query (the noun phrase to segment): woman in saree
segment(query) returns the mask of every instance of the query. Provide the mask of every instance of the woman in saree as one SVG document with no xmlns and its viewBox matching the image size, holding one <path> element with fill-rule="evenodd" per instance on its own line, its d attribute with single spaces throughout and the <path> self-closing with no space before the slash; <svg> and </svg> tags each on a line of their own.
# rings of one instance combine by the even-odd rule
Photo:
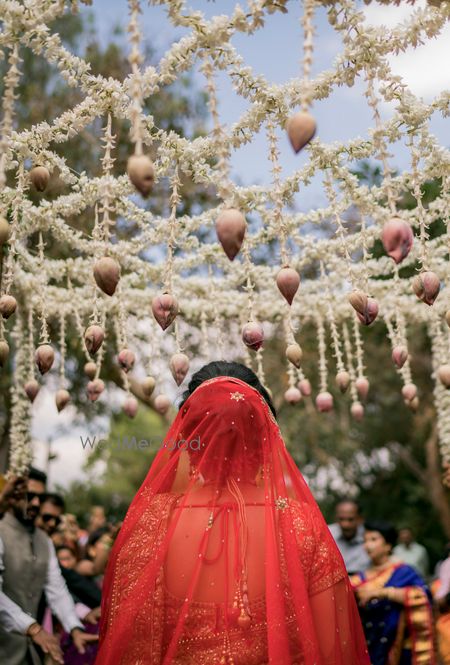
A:
<svg viewBox="0 0 450 665">
<path fill-rule="evenodd" d="M 144 481 L 130 507 L 112 551 L 104 580 L 99 651 L 95 665 L 321 665 L 370 665 L 356 604 L 343 561 L 318 507 L 283 442 L 270 397 L 253 372 L 239 363 L 211 362 L 193 375 L 178 413 Z"/>
<path fill-rule="evenodd" d="M 435 665 L 436 661 L 433 630 L 433 619 L 430 593 L 424 581 L 413 568 L 392 557 L 392 550 L 397 540 L 397 531 L 391 524 L 380 521 L 365 522 L 365 548 L 372 562 L 371 567 L 365 572 L 352 576 L 351 581 L 357 597 L 372 665 Z"/>
</svg>

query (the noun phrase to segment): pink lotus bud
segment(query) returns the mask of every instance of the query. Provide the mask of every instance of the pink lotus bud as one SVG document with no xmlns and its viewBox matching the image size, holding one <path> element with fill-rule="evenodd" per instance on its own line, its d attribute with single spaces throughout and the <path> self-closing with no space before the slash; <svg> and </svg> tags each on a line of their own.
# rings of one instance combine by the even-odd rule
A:
<svg viewBox="0 0 450 665">
<path fill-rule="evenodd" d="M 354 419 L 358 421 L 362 420 L 364 416 L 364 409 L 363 405 L 359 402 L 354 402 L 351 406 L 351 414 Z"/>
<path fill-rule="evenodd" d="M 402 219 L 394 217 L 387 222 L 383 228 L 381 237 L 382 243 L 387 254 L 398 264 L 402 262 L 410 252 L 413 242 L 414 237 L 413 232 L 409 224 Z"/>
<path fill-rule="evenodd" d="M 362 313 L 357 312 L 357 316 L 360 322 L 364 325 L 369 326 L 377 317 L 379 309 L 377 301 L 374 299 L 369 297 L 367 300 L 367 306 L 364 312 Z"/>
<path fill-rule="evenodd" d="M 170 360 L 169 365 L 172 375 L 178 386 L 183 382 L 189 370 L 190 363 L 188 358 L 185 354 L 181 353 L 175 353 Z"/>
<path fill-rule="evenodd" d="M 152 394 L 154 390 L 156 383 L 155 379 L 151 376 L 147 376 L 142 382 L 141 385 L 144 395 L 148 400 Z"/>
<path fill-rule="evenodd" d="M 216 230 L 218 238 L 229 260 L 233 261 L 240 250 L 246 231 L 246 221 L 244 216 L 238 209 L 230 208 L 222 211 L 216 221 Z"/>
<path fill-rule="evenodd" d="M 8 222 L 4 217 L 0 216 L 0 247 L 1 247 L 7 243 L 9 239 L 10 235 L 10 226 Z"/>
<path fill-rule="evenodd" d="M 168 410 L 171 404 L 170 400 L 165 394 L 161 394 L 155 397 L 154 404 L 155 408 L 161 415 L 165 414 Z"/>
<path fill-rule="evenodd" d="M 169 327 L 176 317 L 178 313 L 178 304 L 176 298 L 172 295 L 168 293 L 164 293 L 164 294 L 154 297 L 152 301 L 152 310 L 154 317 L 164 332 Z"/>
<path fill-rule="evenodd" d="M 425 271 L 415 276 L 413 280 L 413 289 L 418 298 L 430 306 L 435 302 L 440 290 L 440 281 L 437 275 L 431 271 Z"/>
<path fill-rule="evenodd" d="M 4 340 L 0 340 L 0 367 L 4 367 L 8 358 L 10 349 L 8 343 Z"/>
<path fill-rule="evenodd" d="M 284 396 L 285 400 L 290 404 L 295 404 L 302 400 L 302 396 L 300 390 L 297 390 L 299 389 L 295 387 L 291 387 L 285 392 Z"/>
<path fill-rule="evenodd" d="M 87 384 L 87 394 L 90 401 L 93 402 L 97 401 L 103 391 L 104 391 L 105 387 L 103 380 L 97 378 Z"/>
<path fill-rule="evenodd" d="M 133 418 L 136 416 L 138 409 L 138 400 L 131 396 L 129 396 L 125 401 L 123 405 L 123 411 L 128 417 Z"/>
<path fill-rule="evenodd" d="M 110 296 L 114 294 L 120 278 L 120 266 L 113 258 L 104 256 L 94 264 L 94 278 L 99 288 L 106 294 Z"/>
<path fill-rule="evenodd" d="M 416 397 L 417 393 L 417 389 L 416 385 L 412 383 L 407 383 L 409 384 L 405 384 L 402 388 L 402 392 L 403 398 L 407 401 L 411 401 Z"/>
<path fill-rule="evenodd" d="M 39 370 L 42 375 L 48 372 L 51 368 L 53 364 L 54 360 L 54 351 L 52 347 L 48 344 L 42 344 L 36 349 L 35 354 L 35 361 Z"/>
<path fill-rule="evenodd" d="M 120 351 L 117 358 L 118 362 L 121 367 L 126 373 L 133 369 L 135 361 L 135 356 L 134 352 L 129 349 L 125 348 Z"/>
<path fill-rule="evenodd" d="M 37 190 L 41 192 L 45 190 L 48 184 L 50 177 L 49 171 L 46 167 L 42 166 L 36 166 L 30 170 L 29 176 L 32 183 Z"/>
<path fill-rule="evenodd" d="M 61 412 L 70 401 L 70 395 L 68 391 L 64 389 L 59 389 L 61 390 L 58 390 L 55 396 L 55 401 L 58 412 Z"/>
<path fill-rule="evenodd" d="M 300 391 L 303 396 L 310 396 L 312 391 L 310 381 L 307 379 L 301 379 L 297 384 Z"/>
<path fill-rule="evenodd" d="M 369 390 L 370 385 L 368 380 L 364 377 L 361 377 L 356 380 L 355 385 L 358 395 L 361 399 L 365 400 L 367 397 Z"/>
<path fill-rule="evenodd" d="M 441 382 L 446 388 L 450 388 L 450 364 L 444 364 L 439 367 L 438 372 L 438 377 Z"/>
<path fill-rule="evenodd" d="M 86 348 L 91 356 L 94 356 L 104 341 L 105 335 L 103 328 L 100 326 L 95 324 L 88 326 L 85 332 L 84 337 Z"/>
<path fill-rule="evenodd" d="M 292 268 L 285 266 L 278 272 L 276 280 L 277 286 L 279 290 L 288 303 L 290 305 L 291 305 L 300 285 L 300 277 L 297 271 Z"/>
<path fill-rule="evenodd" d="M 257 351 L 263 345 L 264 339 L 264 333 L 262 325 L 256 322 L 252 321 L 244 325 L 242 329 L 242 339 L 245 345 L 252 350 Z"/>
<path fill-rule="evenodd" d="M 348 389 L 350 382 L 350 376 L 348 372 L 346 371 L 341 371 L 337 373 L 336 378 L 336 382 L 341 392 L 344 393 Z"/>
<path fill-rule="evenodd" d="M 319 412 L 330 412 L 333 408 L 333 396 L 329 392 L 325 391 L 320 393 L 316 396 L 316 407 Z"/>
<path fill-rule="evenodd" d="M 87 377 L 92 380 L 95 376 L 97 371 L 97 365 L 93 362 L 86 362 L 84 366 L 84 372 Z"/>
<path fill-rule="evenodd" d="M 132 155 L 128 158 L 127 167 L 127 173 L 131 182 L 145 199 L 151 192 L 154 184 L 154 165 L 148 156 L 144 155 Z"/>
<path fill-rule="evenodd" d="M 34 379 L 31 380 L 26 382 L 24 386 L 24 388 L 25 392 L 31 403 L 33 403 L 40 389 L 40 386 L 38 382 Z"/>
<path fill-rule="evenodd" d="M 363 291 L 359 290 L 354 290 L 348 297 L 349 302 L 356 312 L 363 315 L 367 308 L 368 301 L 368 297 Z"/>
<path fill-rule="evenodd" d="M 297 343 L 287 345 L 289 346 L 286 349 L 286 357 L 295 367 L 300 368 L 301 362 L 303 355 L 301 348 Z"/>
<path fill-rule="evenodd" d="M 17 300 L 13 296 L 9 295 L 4 295 L 0 297 L 0 313 L 4 319 L 8 319 L 16 310 L 17 306 Z"/>
<path fill-rule="evenodd" d="M 402 368 L 408 358 L 408 351 L 404 346 L 398 345 L 393 348 L 392 355 L 392 359 L 394 363 L 398 369 Z"/>
<path fill-rule="evenodd" d="M 289 140 L 295 152 L 297 153 L 314 137 L 316 130 L 316 122 L 310 113 L 301 111 L 290 117 L 286 124 L 286 128 Z"/>
</svg>

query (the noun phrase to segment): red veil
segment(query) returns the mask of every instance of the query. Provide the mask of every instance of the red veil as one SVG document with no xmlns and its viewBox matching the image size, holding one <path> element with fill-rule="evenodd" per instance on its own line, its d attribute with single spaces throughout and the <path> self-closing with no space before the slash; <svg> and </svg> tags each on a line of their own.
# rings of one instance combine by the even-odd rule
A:
<svg viewBox="0 0 450 665">
<path fill-rule="evenodd" d="M 184 403 L 131 506 L 114 545 L 104 580 L 99 652 L 95 665 L 370 665 L 358 613 L 343 561 L 317 505 L 296 465 L 287 451 L 275 419 L 261 394 L 240 379 L 223 376 L 203 382 Z"/>
</svg>

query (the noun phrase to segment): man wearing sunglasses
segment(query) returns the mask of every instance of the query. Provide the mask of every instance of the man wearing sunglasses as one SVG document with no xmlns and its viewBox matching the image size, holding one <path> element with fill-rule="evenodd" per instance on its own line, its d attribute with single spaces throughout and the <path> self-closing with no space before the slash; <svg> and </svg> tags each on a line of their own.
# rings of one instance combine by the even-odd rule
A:
<svg viewBox="0 0 450 665">
<path fill-rule="evenodd" d="M 65 504 L 63 499 L 59 494 L 53 493 L 46 493 L 40 506 L 40 511 L 36 521 L 36 525 L 47 533 L 50 538 L 55 534 L 61 522 L 61 517 L 65 510 Z"/>
<path fill-rule="evenodd" d="M 45 631 L 35 619 L 40 598 L 43 591 L 51 608 L 67 632 L 71 633 L 73 641 L 79 653 L 84 653 L 86 644 L 97 639 L 97 635 L 88 635 L 76 616 L 74 604 L 61 575 L 53 544 L 46 534 L 34 525 L 40 510 L 41 501 L 45 494 L 46 474 L 30 467 L 26 485 L 26 492 L 12 494 L 9 500 L 9 507 L 0 523 L 0 663 L 11 665 L 41 665 L 41 660 L 36 645 L 46 654 L 50 655 L 56 663 L 64 663 L 62 653 L 56 637 Z"/>
</svg>

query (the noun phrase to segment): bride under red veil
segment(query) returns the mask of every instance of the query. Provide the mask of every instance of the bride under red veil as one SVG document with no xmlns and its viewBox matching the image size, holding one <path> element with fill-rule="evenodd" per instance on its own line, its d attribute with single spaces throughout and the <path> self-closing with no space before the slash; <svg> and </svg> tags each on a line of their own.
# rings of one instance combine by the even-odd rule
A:
<svg viewBox="0 0 450 665">
<path fill-rule="evenodd" d="M 358 613 L 343 561 L 316 503 L 303 478 L 287 450 L 276 421 L 261 393 L 240 379 L 222 376 L 203 382 L 183 404 L 127 514 L 112 551 L 104 581 L 99 651 L 95 665 L 370 665 Z"/>
</svg>

